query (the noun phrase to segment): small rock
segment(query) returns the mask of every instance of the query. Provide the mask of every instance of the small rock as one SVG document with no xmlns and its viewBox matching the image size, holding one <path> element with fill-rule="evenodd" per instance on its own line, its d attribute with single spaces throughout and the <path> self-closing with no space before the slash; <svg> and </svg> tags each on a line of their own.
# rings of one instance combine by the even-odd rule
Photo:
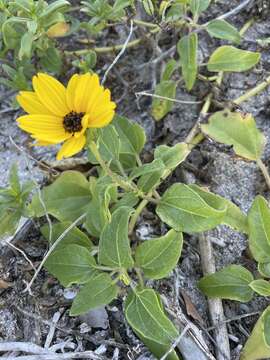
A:
<svg viewBox="0 0 270 360">
<path fill-rule="evenodd" d="M 80 320 L 81 320 L 85 323 L 91 327 L 96 328 L 98 328 L 107 329 L 109 324 L 108 318 L 108 314 L 105 308 L 106 307 L 99 307 L 101 308 L 94 309 L 85 314 L 80 316 Z"/>
</svg>

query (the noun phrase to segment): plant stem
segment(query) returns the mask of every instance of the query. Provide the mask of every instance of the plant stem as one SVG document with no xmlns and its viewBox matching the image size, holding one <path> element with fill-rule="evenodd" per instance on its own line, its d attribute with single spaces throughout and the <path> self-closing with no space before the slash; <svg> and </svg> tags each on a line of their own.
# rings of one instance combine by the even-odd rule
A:
<svg viewBox="0 0 270 360">
<path fill-rule="evenodd" d="M 67 51 L 63 52 L 67 55 L 78 55 L 76 56 L 83 55 L 89 53 L 89 51 L 93 51 L 97 53 L 101 53 L 114 52 L 120 50 L 124 47 L 126 48 L 130 48 L 135 46 L 141 43 L 145 38 L 149 38 L 151 35 L 156 33 L 160 31 L 160 30 L 161 29 L 157 28 L 153 30 L 152 30 L 143 38 L 136 39 L 132 41 L 130 41 L 127 45 L 125 44 L 121 44 L 112 46 L 100 47 L 96 47 L 88 49 L 80 49 L 82 50 Z"/>
<path fill-rule="evenodd" d="M 258 94 L 270 85 L 270 76 L 263 81 L 263 82 L 259 84 L 255 87 L 247 91 L 246 93 L 239 97 L 234 100 L 233 99 L 233 103 L 238 105 L 249 99 L 254 96 Z"/>
<path fill-rule="evenodd" d="M 111 177 L 114 182 L 122 188 L 127 191 L 135 191 L 138 190 L 134 188 L 130 183 L 123 180 L 116 174 L 114 173 L 102 158 L 102 157 L 95 142 L 94 141 L 90 141 L 89 146 L 94 155 L 102 168 L 107 175 Z"/>
<path fill-rule="evenodd" d="M 263 163 L 261 159 L 259 159 L 258 161 L 257 159 L 257 164 L 260 169 L 261 170 L 264 177 L 267 185 L 270 190 L 270 176 L 267 168 L 264 163 Z"/>
<path fill-rule="evenodd" d="M 141 269 L 137 268 L 135 268 L 135 271 L 138 277 L 140 286 L 143 287 L 144 287 L 144 280 L 142 274 Z"/>
<path fill-rule="evenodd" d="M 140 203 L 131 217 L 129 225 L 129 235 L 131 235 L 133 231 L 137 221 L 142 211 L 148 203 L 149 201 L 147 199 L 143 199 Z"/>
</svg>

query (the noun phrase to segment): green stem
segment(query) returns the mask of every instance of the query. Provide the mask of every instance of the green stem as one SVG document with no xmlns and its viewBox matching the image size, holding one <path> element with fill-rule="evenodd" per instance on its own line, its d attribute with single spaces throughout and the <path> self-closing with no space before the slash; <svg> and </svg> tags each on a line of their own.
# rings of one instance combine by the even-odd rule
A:
<svg viewBox="0 0 270 360">
<path fill-rule="evenodd" d="M 104 266 L 100 266 L 98 265 L 94 267 L 96 268 L 95 269 L 103 271 L 107 271 L 110 272 L 114 271 L 114 272 L 118 271 L 117 269 L 109 267 Z"/>
<path fill-rule="evenodd" d="M 160 29 L 156 28 L 146 35 L 145 38 L 139 38 L 129 42 L 128 44 L 121 44 L 112 46 L 102 47 L 93 47 L 95 48 L 77 50 L 69 51 L 65 50 L 67 51 L 63 52 L 67 55 L 74 55 L 78 56 L 87 54 L 89 51 L 93 51 L 97 53 L 101 53 L 114 52 L 120 50 L 124 47 L 128 49 L 137 45 L 138 45 L 146 38 L 149 38 L 151 35 L 156 33 L 160 31 Z"/>
<path fill-rule="evenodd" d="M 144 280 L 142 274 L 141 269 L 137 268 L 135 268 L 135 271 L 138 277 L 140 286 L 143 288 L 144 288 Z"/>
<path fill-rule="evenodd" d="M 263 163 L 261 159 L 259 159 L 258 161 L 257 159 L 257 164 L 260 169 L 261 170 L 264 177 L 267 185 L 270 190 L 270 176 L 267 168 L 264 163 Z"/>
<path fill-rule="evenodd" d="M 259 84 L 255 87 L 247 91 L 246 93 L 239 97 L 234 100 L 233 99 L 233 103 L 238 105 L 249 99 L 254 96 L 255 96 L 265 89 L 267 87 L 270 85 L 270 76 L 263 81 L 263 82 Z"/>
<path fill-rule="evenodd" d="M 107 175 L 111 177 L 114 182 L 122 188 L 127 191 L 137 191 L 131 184 L 121 179 L 118 175 L 113 172 L 103 159 L 101 155 L 95 142 L 94 141 L 90 141 L 89 146 L 94 155 L 102 168 Z"/>
<path fill-rule="evenodd" d="M 141 213 L 145 207 L 148 203 L 149 201 L 147 199 L 143 199 L 140 203 L 131 217 L 129 225 L 129 235 L 131 235 L 133 231 L 137 221 Z"/>
</svg>

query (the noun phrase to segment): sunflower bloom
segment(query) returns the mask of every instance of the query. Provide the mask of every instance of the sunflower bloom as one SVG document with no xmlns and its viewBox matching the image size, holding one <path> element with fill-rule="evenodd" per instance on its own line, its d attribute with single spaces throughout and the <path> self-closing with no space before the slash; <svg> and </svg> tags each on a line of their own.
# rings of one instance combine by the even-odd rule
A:
<svg viewBox="0 0 270 360">
<path fill-rule="evenodd" d="M 88 128 L 99 128 L 107 126 L 112 120 L 115 112 L 116 105 L 111 99 L 110 89 L 105 89 L 100 85 L 98 76 L 89 73 L 82 75 L 75 74 L 70 79 L 66 88 L 56 79 L 44 73 L 38 73 L 38 75 L 33 77 L 33 87 L 34 91 L 21 91 L 17 97 L 18 101 L 21 106 L 28 114 L 20 117 L 17 120 L 19 127 L 30 134 L 35 141 L 34 146 L 48 146 L 64 142 L 57 155 L 57 160 L 72 156 L 81 151 L 86 142 L 86 138 L 85 133 Z"/>
</svg>

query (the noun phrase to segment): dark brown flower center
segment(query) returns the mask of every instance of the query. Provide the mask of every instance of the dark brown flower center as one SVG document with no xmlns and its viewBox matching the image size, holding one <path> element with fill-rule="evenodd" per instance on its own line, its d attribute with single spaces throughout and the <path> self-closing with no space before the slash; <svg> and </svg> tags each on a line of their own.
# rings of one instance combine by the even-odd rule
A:
<svg viewBox="0 0 270 360">
<path fill-rule="evenodd" d="M 77 113 L 73 111 L 72 111 L 66 115 L 65 116 L 63 121 L 63 125 L 65 130 L 70 133 L 73 133 L 81 131 L 83 127 L 82 126 L 81 122 L 84 115 L 84 113 L 83 112 Z"/>
</svg>

